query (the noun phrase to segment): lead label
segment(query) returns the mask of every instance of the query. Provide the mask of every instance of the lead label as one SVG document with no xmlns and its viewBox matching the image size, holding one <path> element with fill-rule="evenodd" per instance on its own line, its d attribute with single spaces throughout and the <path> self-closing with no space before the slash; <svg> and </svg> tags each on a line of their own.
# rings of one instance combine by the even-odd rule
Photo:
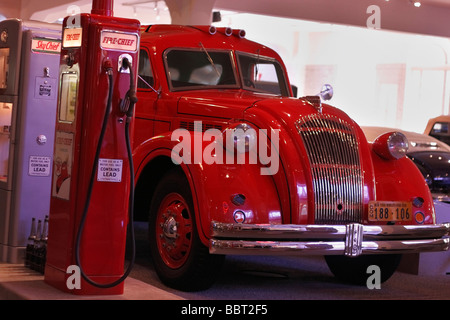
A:
<svg viewBox="0 0 450 320">
<path fill-rule="evenodd" d="M 122 174 L 123 160 L 117 159 L 99 159 L 98 166 L 97 177 L 97 181 L 110 182 L 121 182 Z"/>
<path fill-rule="evenodd" d="M 30 176 L 48 176 L 50 175 L 51 163 L 51 159 L 50 157 L 40 156 L 30 156 L 29 161 L 29 172 L 28 172 Z"/>
</svg>

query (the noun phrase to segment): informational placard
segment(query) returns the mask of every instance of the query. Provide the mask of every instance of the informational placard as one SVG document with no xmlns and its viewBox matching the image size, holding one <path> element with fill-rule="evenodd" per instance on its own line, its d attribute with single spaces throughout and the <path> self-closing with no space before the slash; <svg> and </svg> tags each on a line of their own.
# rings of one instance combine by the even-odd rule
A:
<svg viewBox="0 0 450 320">
<path fill-rule="evenodd" d="M 138 44 L 138 37 L 136 34 L 132 34 L 119 32 L 106 31 L 102 31 L 101 36 L 101 42 L 100 44 L 102 49 L 115 50 L 121 51 L 136 52 Z"/>
<path fill-rule="evenodd" d="M 108 159 L 100 158 L 98 164 L 97 181 L 110 182 L 121 182 L 122 176 L 123 160 L 119 159 Z"/>
<path fill-rule="evenodd" d="M 51 157 L 41 156 L 30 156 L 29 159 L 29 167 L 28 174 L 31 176 L 48 176 L 50 175 L 51 167 Z"/>
</svg>

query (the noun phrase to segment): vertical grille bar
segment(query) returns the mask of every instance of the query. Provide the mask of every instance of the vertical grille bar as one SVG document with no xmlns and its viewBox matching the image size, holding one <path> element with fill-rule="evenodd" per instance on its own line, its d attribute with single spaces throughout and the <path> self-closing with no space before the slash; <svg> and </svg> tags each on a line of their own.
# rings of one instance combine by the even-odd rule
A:
<svg viewBox="0 0 450 320">
<path fill-rule="evenodd" d="M 321 114 L 314 114 L 302 118 L 295 123 L 306 149 L 312 172 L 315 208 L 315 223 L 322 224 L 340 224 L 354 222 L 362 223 L 363 213 L 363 177 L 360 160 L 358 143 L 354 128 L 343 120 L 333 116 Z"/>
</svg>

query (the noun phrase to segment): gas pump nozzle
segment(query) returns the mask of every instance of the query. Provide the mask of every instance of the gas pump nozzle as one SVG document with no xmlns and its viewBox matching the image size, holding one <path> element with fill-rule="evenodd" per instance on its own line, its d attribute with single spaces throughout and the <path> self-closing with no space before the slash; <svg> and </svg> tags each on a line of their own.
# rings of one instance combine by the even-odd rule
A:
<svg viewBox="0 0 450 320">
<path fill-rule="evenodd" d="M 133 113 L 134 106 L 138 100 L 136 93 L 136 88 L 135 84 L 133 80 L 134 78 L 131 61 L 127 57 L 123 57 L 122 62 L 122 66 L 121 64 L 120 70 L 128 70 L 130 74 L 130 87 L 125 96 L 121 101 L 119 107 L 121 112 L 125 113 L 127 117 L 127 122 L 131 121 Z"/>
</svg>

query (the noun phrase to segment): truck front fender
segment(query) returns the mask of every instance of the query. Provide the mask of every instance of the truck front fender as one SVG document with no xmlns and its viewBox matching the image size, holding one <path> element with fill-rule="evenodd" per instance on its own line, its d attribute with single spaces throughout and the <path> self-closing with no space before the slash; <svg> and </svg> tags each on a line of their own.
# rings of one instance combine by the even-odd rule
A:
<svg viewBox="0 0 450 320">
<path fill-rule="evenodd" d="M 147 208 L 154 189 L 159 181 L 164 178 L 164 173 L 175 167 L 179 166 L 188 180 L 192 196 L 199 236 L 204 245 L 209 245 L 211 221 L 218 221 L 226 223 L 267 223 L 280 224 L 282 220 L 279 196 L 272 175 L 261 175 L 261 164 L 245 164 L 205 163 L 201 158 L 196 160 L 184 158 L 185 161 L 179 161 L 180 141 L 171 132 L 145 141 L 134 150 L 133 157 L 135 163 L 136 183 L 136 196 L 135 203 L 144 203 Z M 194 133 L 190 132 L 192 145 L 194 149 Z M 201 148 L 202 152 L 209 146 L 204 144 Z"/>
<path fill-rule="evenodd" d="M 376 199 L 380 201 L 390 201 L 394 200 L 409 201 L 419 200 L 420 197 L 423 201 L 419 206 L 413 205 L 412 219 L 408 222 L 403 222 L 400 224 L 435 224 L 435 213 L 433 201 L 431 193 L 425 180 L 417 167 L 407 156 L 397 160 L 385 160 L 372 151 L 372 156 L 374 167 L 375 179 Z"/>
</svg>

